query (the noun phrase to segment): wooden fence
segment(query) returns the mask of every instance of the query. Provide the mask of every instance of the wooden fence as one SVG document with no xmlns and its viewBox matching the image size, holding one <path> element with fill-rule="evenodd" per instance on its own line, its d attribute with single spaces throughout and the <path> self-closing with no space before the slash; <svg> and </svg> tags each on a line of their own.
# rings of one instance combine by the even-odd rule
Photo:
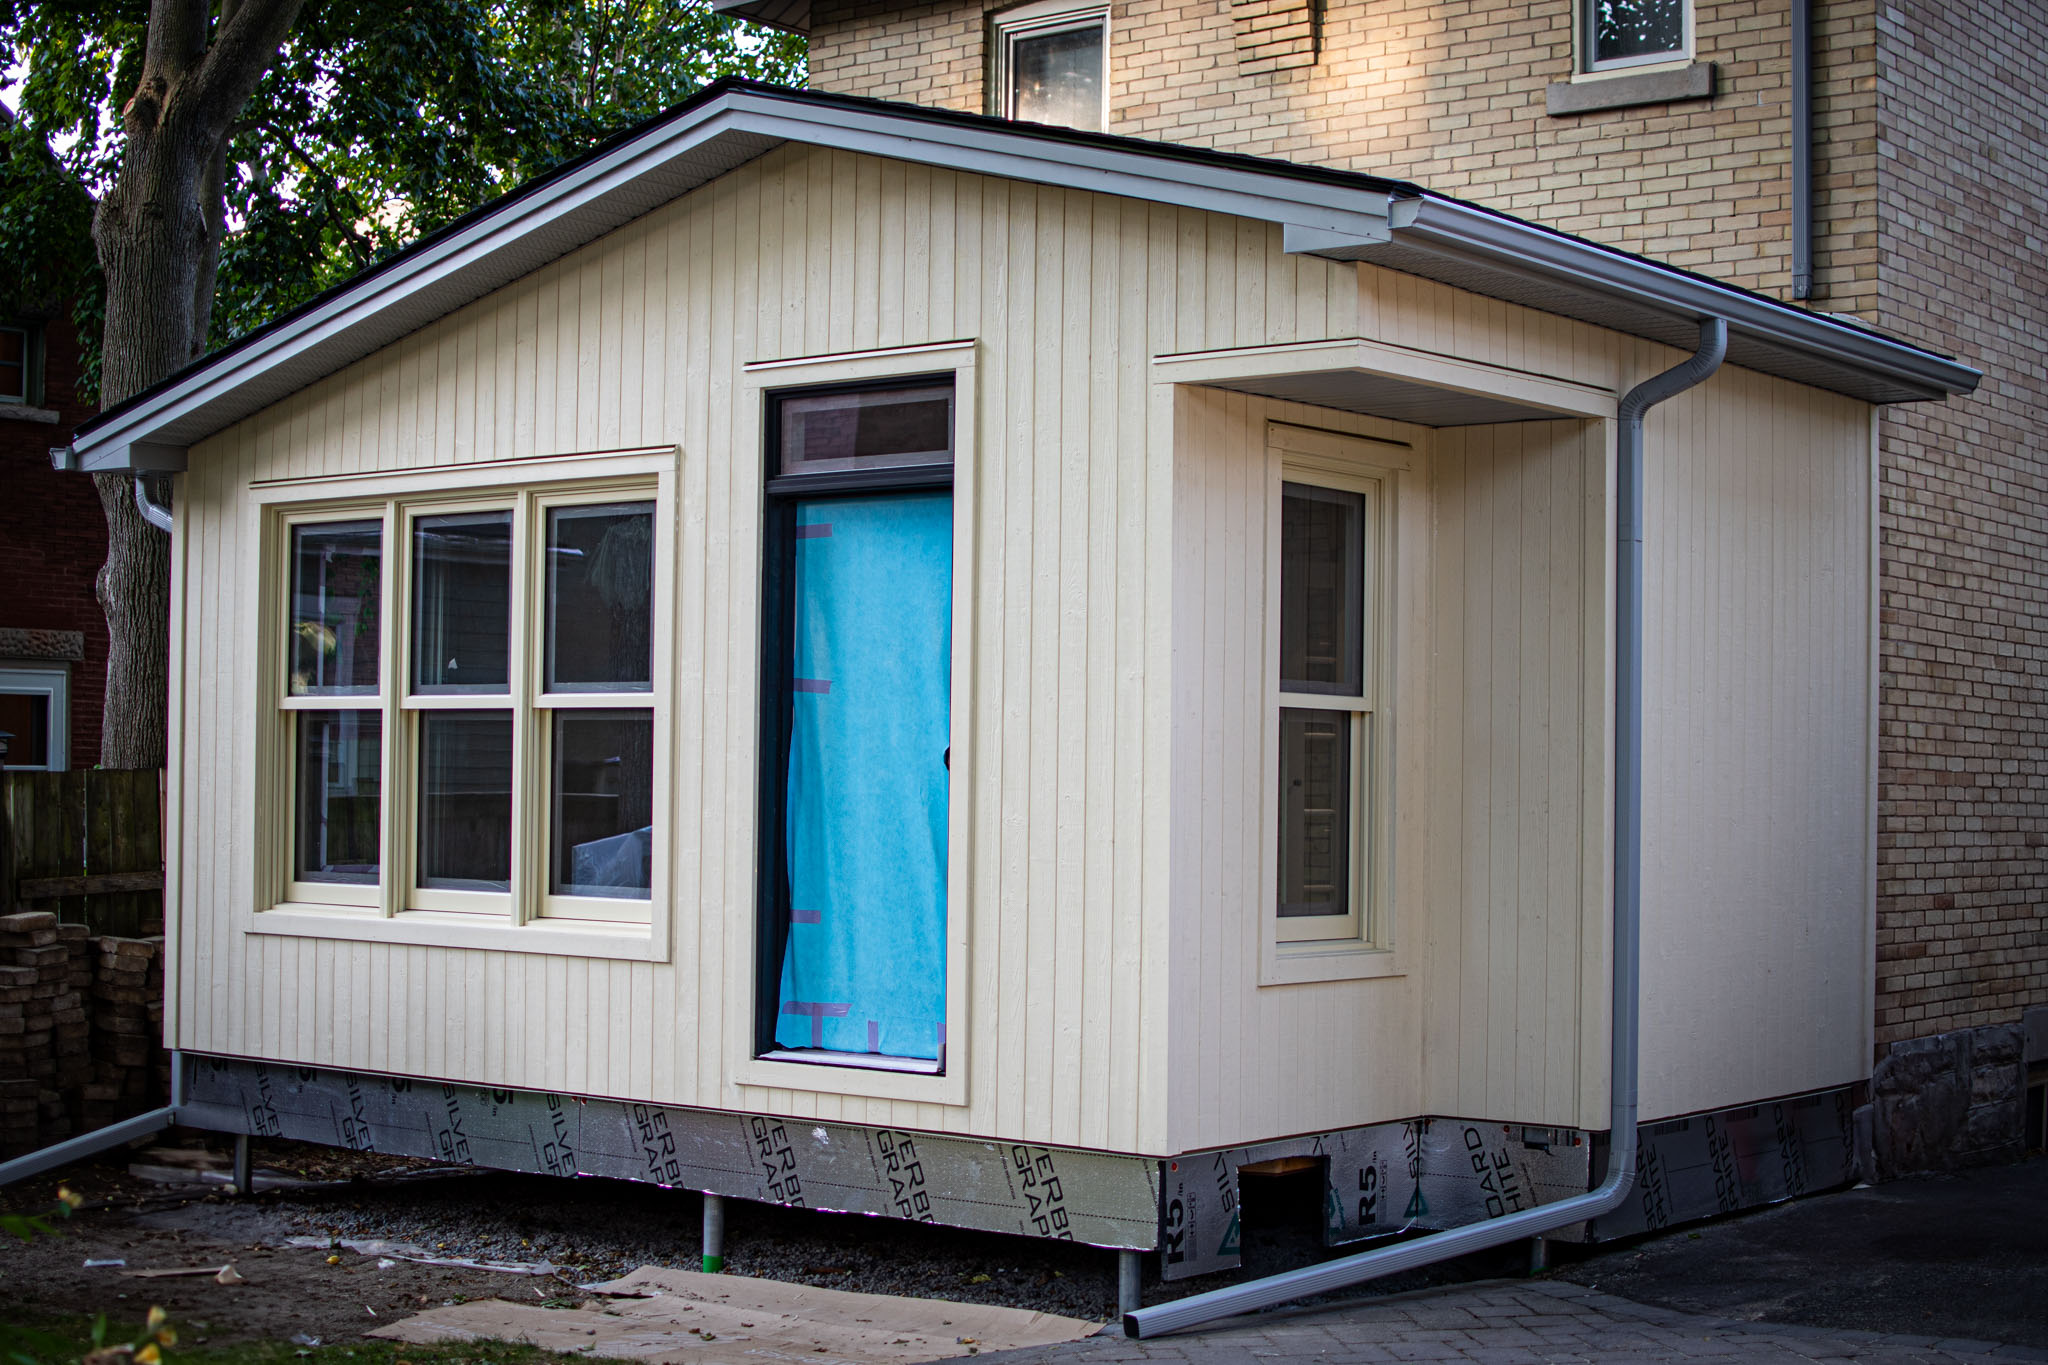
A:
<svg viewBox="0 0 2048 1365">
<path fill-rule="evenodd" d="M 89 924 L 94 934 L 141 938 L 163 932 L 161 770 L 81 770 L 61 773 L 18 772 L 0 775 L 0 868 L 0 914 L 13 910 L 52 910 L 64 921 Z"/>
</svg>

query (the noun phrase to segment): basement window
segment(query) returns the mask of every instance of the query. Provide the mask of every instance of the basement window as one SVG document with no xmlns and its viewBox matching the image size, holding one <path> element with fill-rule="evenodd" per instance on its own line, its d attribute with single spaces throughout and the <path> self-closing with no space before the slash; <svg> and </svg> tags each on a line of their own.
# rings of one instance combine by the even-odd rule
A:
<svg viewBox="0 0 2048 1365">
<path fill-rule="evenodd" d="M 994 114 L 1015 120 L 1094 131 L 1107 127 L 1107 63 L 1109 20 L 1107 5 L 1075 5 L 1069 0 L 1048 0 L 1009 11 L 993 19 L 994 72 L 990 87 L 996 94 Z"/>
</svg>

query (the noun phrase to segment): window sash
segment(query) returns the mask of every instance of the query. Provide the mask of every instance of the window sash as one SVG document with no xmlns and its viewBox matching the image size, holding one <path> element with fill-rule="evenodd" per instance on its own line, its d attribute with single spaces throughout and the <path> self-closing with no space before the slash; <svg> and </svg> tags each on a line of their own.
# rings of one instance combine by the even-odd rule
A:
<svg viewBox="0 0 2048 1365">
<path fill-rule="evenodd" d="M 994 112 L 1005 118 L 1018 119 L 1018 68 L 1016 48 L 1019 41 L 1095 29 L 1099 34 L 1096 100 L 1091 123 L 1073 125 L 1087 131 L 1105 131 L 1108 126 L 1109 59 L 1111 44 L 1109 8 L 1105 5 L 1033 5 L 994 19 L 996 61 L 995 86 L 998 96 Z"/>
<path fill-rule="evenodd" d="M 1580 23 L 1579 44 L 1582 70 L 1586 72 L 1608 72 L 1688 60 L 1694 49 L 1694 0 L 1667 0 L 1678 9 L 1678 34 L 1675 46 L 1606 57 L 1600 56 L 1600 29 L 1601 9 L 1606 0 L 1578 0 Z M 1649 0 L 1657 4 L 1663 0 Z"/>
<path fill-rule="evenodd" d="M 1386 550 L 1385 485 L 1378 475 L 1350 475 L 1285 463 L 1277 467 L 1270 512 L 1273 541 L 1270 599 L 1272 647 L 1266 662 L 1269 691 L 1268 742 L 1273 745 L 1269 781 L 1273 868 L 1266 914 L 1273 943 L 1309 947 L 1375 946 L 1385 936 L 1379 923 L 1377 837 L 1381 755 L 1378 751 L 1378 676 L 1384 662 L 1381 644 L 1383 557 Z M 1351 543 L 1342 548 L 1337 571 L 1351 584 L 1343 639 L 1356 664 L 1338 670 L 1349 678 L 1327 683 L 1282 677 L 1284 641 L 1283 614 L 1288 599 L 1284 531 L 1286 498 L 1322 493 L 1358 499 Z M 1345 716 L 1345 807 L 1335 827 L 1343 840 L 1344 911 L 1340 914 L 1283 912 L 1282 895 L 1289 869 L 1287 762 L 1283 732 L 1289 713 Z"/>
</svg>

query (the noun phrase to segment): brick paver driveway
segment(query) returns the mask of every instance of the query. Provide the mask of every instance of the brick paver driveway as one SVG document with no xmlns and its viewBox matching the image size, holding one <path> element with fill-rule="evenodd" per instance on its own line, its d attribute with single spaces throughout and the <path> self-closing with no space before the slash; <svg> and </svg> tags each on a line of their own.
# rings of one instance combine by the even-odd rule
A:
<svg viewBox="0 0 2048 1365">
<path fill-rule="evenodd" d="M 1217 1325 L 1208 1330 L 1143 1340 L 1101 1336 L 1063 1347 L 996 1353 L 982 1358 L 1005 1365 L 1105 1365 L 1109 1362 L 1319 1361 L 1334 1365 L 1390 1365 L 1412 1361 L 1478 1365 L 1659 1365 L 1711 1360 L 1717 1365 L 1800 1365 L 1854 1361 L 1859 1365 L 2001 1365 L 2048 1360 L 2048 1351 L 1987 1342 L 1733 1321 L 1649 1307 L 1570 1283 L 1493 1281 L 1362 1300 L 1335 1307 L 1265 1315 Z"/>
</svg>

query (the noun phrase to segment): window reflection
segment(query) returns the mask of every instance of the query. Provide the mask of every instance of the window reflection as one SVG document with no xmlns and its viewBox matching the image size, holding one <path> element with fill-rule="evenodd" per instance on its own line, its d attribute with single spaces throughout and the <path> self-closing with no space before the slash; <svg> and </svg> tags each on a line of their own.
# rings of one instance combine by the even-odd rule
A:
<svg viewBox="0 0 2048 1365">
<path fill-rule="evenodd" d="M 418 837 L 418 883 L 422 888 L 505 892 L 509 890 L 511 826 L 512 715 L 508 712 L 428 711 L 420 715 L 420 783 Z"/>
<path fill-rule="evenodd" d="M 651 503 L 553 508 L 548 511 L 545 688 L 549 691 L 647 691 L 651 686 L 651 647 L 654 517 Z"/>
<path fill-rule="evenodd" d="M 382 715 L 374 710 L 296 712 L 296 808 L 293 873 L 299 881 L 375 885 L 380 872 L 379 817 L 381 795 Z"/>
<path fill-rule="evenodd" d="M 504 693 L 508 686 L 512 516 L 507 510 L 420 517 L 413 522 L 412 669 L 414 691 L 422 693 Z"/>
<path fill-rule="evenodd" d="M 652 712 L 644 710 L 576 710 L 555 713 L 550 797 L 553 811 L 550 892 L 563 895 L 646 898 L 651 888 L 652 808 Z"/>
</svg>

